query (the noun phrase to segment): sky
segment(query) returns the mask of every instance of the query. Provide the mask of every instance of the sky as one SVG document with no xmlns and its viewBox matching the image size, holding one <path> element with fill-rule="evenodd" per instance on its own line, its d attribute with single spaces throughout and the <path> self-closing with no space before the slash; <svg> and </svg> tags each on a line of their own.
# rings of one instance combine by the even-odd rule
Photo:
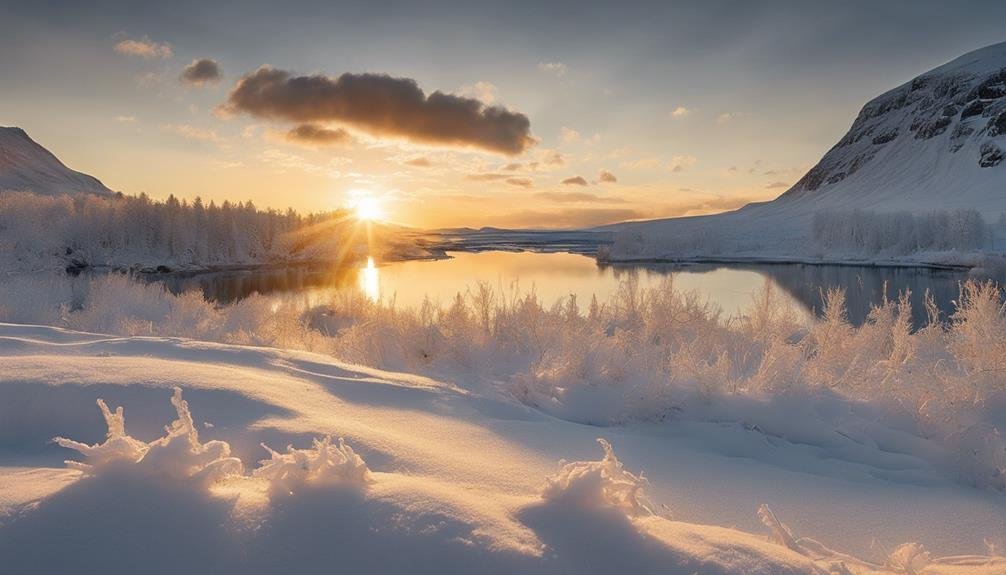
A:
<svg viewBox="0 0 1006 575">
<path fill-rule="evenodd" d="M 321 212 L 375 197 L 391 221 L 422 227 L 560 227 L 597 225 L 623 220 L 713 213 L 776 197 L 794 183 L 844 134 L 866 101 L 967 51 L 1005 40 L 1006 3 L 1000 1 L 778 2 L 413 2 L 18 2 L 0 1 L 0 125 L 19 126 L 73 168 L 94 175 L 114 190 L 159 198 L 252 201 L 259 207 Z"/>
</svg>

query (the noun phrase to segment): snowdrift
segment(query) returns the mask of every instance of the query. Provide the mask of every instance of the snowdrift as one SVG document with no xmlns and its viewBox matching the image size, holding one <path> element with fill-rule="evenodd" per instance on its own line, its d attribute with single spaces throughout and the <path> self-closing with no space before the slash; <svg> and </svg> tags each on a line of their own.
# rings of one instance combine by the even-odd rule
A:
<svg viewBox="0 0 1006 575">
<path fill-rule="evenodd" d="M 775 441 L 749 429 L 717 425 L 600 429 L 549 418 L 511 401 L 426 378 L 355 367 L 312 354 L 153 337 L 111 337 L 50 328 L 4 324 L 0 326 L 0 437 L 17 439 L 0 443 L 0 559 L 11 572 L 56 573 L 73 571 L 113 573 L 243 572 L 247 573 L 359 571 L 465 573 L 474 565 L 489 573 L 639 572 L 684 573 L 961 572 L 998 573 L 1004 566 L 981 541 L 997 542 L 1005 509 L 1001 496 L 929 478 L 931 483 L 836 475 L 835 469 L 870 468 L 866 462 L 831 463 L 830 476 L 805 465 L 817 459 L 805 446 Z M 758 502 L 767 502 L 822 539 L 802 538 Z M 603 458 L 594 460 L 599 432 L 612 442 L 602 441 Z M 694 522 L 747 526 L 752 533 Z M 873 537 L 884 541 L 890 552 L 870 548 Z M 741 450 L 763 461 L 736 458 Z"/>
</svg>

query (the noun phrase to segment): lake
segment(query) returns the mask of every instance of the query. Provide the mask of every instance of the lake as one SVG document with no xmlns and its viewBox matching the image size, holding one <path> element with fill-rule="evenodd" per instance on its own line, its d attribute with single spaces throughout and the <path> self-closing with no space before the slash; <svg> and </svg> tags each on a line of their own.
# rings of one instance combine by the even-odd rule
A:
<svg viewBox="0 0 1006 575">
<path fill-rule="evenodd" d="M 452 252 L 450 259 L 405 261 L 384 263 L 372 261 L 337 268 L 306 266 L 250 271 L 220 272 L 187 276 L 158 276 L 174 294 L 198 288 L 210 300 L 226 305 L 256 293 L 308 306 L 323 304 L 338 290 L 357 290 L 373 300 L 394 301 L 397 306 L 417 306 L 426 298 L 443 304 L 483 281 L 508 293 L 534 291 L 547 304 L 575 294 L 583 307 L 595 293 L 602 303 L 626 280 L 634 277 L 641 287 L 655 287 L 671 277 L 677 290 L 695 290 L 730 316 L 740 315 L 767 281 L 777 288 L 777 293 L 808 313 L 821 310 L 822 292 L 834 286 L 846 289 L 849 318 L 855 324 L 863 323 L 871 304 L 881 301 L 885 292 L 892 299 L 902 290 L 911 290 L 916 326 L 925 320 L 923 301 L 926 291 L 932 294 L 944 317 L 952 313 L 959 282 L 967 278 L 967 272 L 916 268 L 789 264 L 751 265 L 693 264 L 600 265 L 591 257 L 567 253 L 485 251 L 480 253 Z"/>
</svg>

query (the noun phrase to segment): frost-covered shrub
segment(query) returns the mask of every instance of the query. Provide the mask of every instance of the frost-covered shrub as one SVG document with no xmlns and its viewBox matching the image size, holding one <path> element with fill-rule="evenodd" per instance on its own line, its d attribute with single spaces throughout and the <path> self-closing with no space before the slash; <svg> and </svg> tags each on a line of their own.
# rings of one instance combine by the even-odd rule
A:
<svg viewBox="0 0 1006 575">
<path fill-rule="evenodd" d="M 909 294 L 876 303 L 863 326 L 852 326 L 847 319 L 842 291 L 826 293 L 823 317 L 814 321 L 783 305 L 767 288 L 741 317 L 728 319 L 694 293 L 679 291 L 672 282 L 646 290 L 630 279 L 608 300 L 582 305 L 573 297 L 547 305 L 533 292 L 501 291 L 479 285 L 442 306 L 427 302 L 415 308 L 398 308 L 394 303 L 374 302 L 355 292 L 342 293 L 325 304 L 307 309 L 256 296 L 230 306 L 216 307 L 195 294 L 175 296 L 160 287 L 113 276 L 77 282 L 71 287 L 33 289 L 31 282 L 0 282 L 0 305 L 16 309 L 16 321 L 50 323 L 87 331 L 179 336 L 234 343 L 304 349 L 379 368 L 420 373 L 506 393 L 531 406 L 572 421 L 603 425 L 681 417 L 713 417 L 748 423 L 756 403 L 801 401 L 810 406 L 818 397 L 875 405 L 898 430 L 936 443 L 927 459 L 939 459 L 964 482 L 1003 490 L 1006 471 L 1000 428 L 992 409 L 1006 393 L 1006 316 L 1002 291 L 991 283 L 966 282 L 951 320 L 941 323 L 931 298 L 926 301 L 931 323 L 913 330 Z M 840 419 L 812 422 L 812 426 L 846 426 Z M 813 432 L 779 425 L 781 435 Z M 747 404 L 728 401 L 732 397 L 751 398 Z M 19 301 L 32 302 L 23 310 Z"/>
<path fill-rule="evenodd" d="M 605 439 L 597 439 L 604 452 L 604 457 L 599 461 L 580 461 L 572 462 L 560 461 L 560 468 L 554 476 L 548 478 L 541 497 L 549 502 L 583 508 L 612 507 L 620 510 L 629 515 L 648 515 L 652 514 L 644 499 L 643 488 L 648 484 L 642 474 L 635 475 L 625 470 L 623 464 L 617 459 L 611 446 Z"/>
<path fill-rule="evenodd" d="M 146 473 L 176 480 L 194 480 L 204 485 L 244 476 L 244 467 L 240 459 L 231 456 L 230 444 L 219 440 L 201 442 L 187 402 L 182 397 L 182 390 L 175 386 L 171 401 L 178 418 L 165 428 L 164 436 L 148 443 L 131 437 L 126 431 L 123 407 L 118 407 L 113 413 L 102 399 L 96 400 L 109 430 L 103 443 L 91 445 L 60 437 L 52 440 L 60 446 L 77 451 L 85 457 L 83 462 L 67 460 L 66 465 L 90 475 L 97 475 L 110 468 L 133 467 Z M 271 456 L 252 472 L 252 477 L 265 480 L 275 487 L 288 492 L 306 484 L 321 485 L 334 484 L 363 485 L 371 481 L 371 473 L 365 461 L 341 438 L 333 445 L 331 436 L 315 440 L 311 449 L 296 449 L 289 445 L 285 453 L 277 452 L 262 444 Z"/>
<path fill-rule="evenodd" d="M 53 439 L 58 445 L 77 451 L 86 457 L 84 462 L 66 461 L 67 465 L 90 474 L 100 473 L 107 467 L 124 464 L 135 464 L 147 472 L 179 479 L 192 478 L 205 483 L 211 483 L 228 476 L 242 474 L 243 466 L 239 459 L 230 456 L 230 447 L 228 443 L 217 440 L 201 443 L 187 403 L 182 397 L 182 389 L 175 387 L 171 401 L 176 410 L 178 419 L 165 428 L 165 436 L 148 443 L 133 438 L 126 433 L 123 407 L 119 407 L 112 413 L 102 399 L 96 400 L 108 427 L 106 438 L 103 443 L 91 445 L 60 437 Z"/>
<path fill-rule="evenodd" d="M 886 213 L 863 210 L 831 210 L 814 213 L 811 235 L 816 247 L 831 252 L 837 251 L 865 255 L 902 255 L 930 251 L 975 251 L 987 246 L 991 240 L 991 231 L 978 210 L 937 211 L 925 213 L 899 212 Z"/>
<path fill-rule="evenodd" d="M 253 471 L 253 476 L 269 480 L 273 485 L 289 491 L 305 484 L 318 484 L 341 483 L 360 485 L 370 482 L 370 471 L 363 459 L 339 437 L 337 444 L 333 445 L 331 435 L 320 439 L 315 439 L 311 449 L 297 449 L 288 445 L 285 454 L 275 451 L 262 443 L 262 447 L 270 453 L 270 459 L 261 461 L 259 467 Z"/>
</svg>

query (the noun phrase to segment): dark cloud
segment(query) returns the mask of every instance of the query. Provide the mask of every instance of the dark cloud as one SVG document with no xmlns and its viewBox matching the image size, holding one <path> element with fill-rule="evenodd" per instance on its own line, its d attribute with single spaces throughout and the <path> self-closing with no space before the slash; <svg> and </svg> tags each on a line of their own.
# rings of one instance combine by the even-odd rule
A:
<svg viewBox="0 0 1006 575">
<path fill-rule="evenodd" d="M 507 171 L 516 171 L 521 169 L 523 164 L 519 163 L 509 163 L 502 167 L 502 170 Z"/>
<path fill-rule="evenodd" d="M 529 178 L 519 177 L 513 177 L 505 180 L 507 184 L 518 187 L 527 188 L 533 187 L 533 180 Z"/>
<path fill-rule="evenodd" d="M 416 157 L 403 162 L 407 165 L 416 167 L 420 167 L 424 168 L 431 167 L 433 164 L 428 158 L 424 157 Z"/>
<path fill-rule="evenodd" d="M 785 182 L 779 181 L 774 181 L 766 186 L 767 189 L 785 188 L 789 188 L 790 184 Z"/>
<path fill-rule="evenodd" d="M 510 155 L 522 153 L 535 142 L 530 133 L 530 121 L 526 115 L 495 106 L 485 106 L 480 100 L 435 91 L 427 96 L 412 79 L 371 73 L 357 74 L 346 73 L 336 77 L 322 75 L 294 76 L 287 71 L 264 66 L 240 79 L 232 90 L 223 109 L 231 113 L 246 113 L 257 117 L 298 122 L 340 122 L 372 135 L 400 137 L 412 141 L 438 145 L 474 147 Z"/>
<path fill-rule="evenodd" d="M 301 124 L 288 131 L 285 136 L 288 141 L 305 144 L 316 145 L 337 145 L 346 144 L 352 141 L 352 137 L 347 131 L 338 128 L 334 129 L 327 128 L 311 124 Z"/>
<path fill-rule="evenodd" d="M 562 180 L 560 184 L 566 185 L 570 185 L 587 186 L 588 184 L 587 180 L 581 176 L 574 176 Z"/>
<path fill-rule="evenodd" d="M 189 65 L 187 65 L 181 74 L 180 79 L 183 83 L 199 86 L 219 82 L 223 77 L 222 69 L 216 61 L 206 58 L 193 60 Z"/>
<path fill-rule="evenodd" d="M 600 170 L 598 178 L 599 182 L 604 183 L 615 183 L 618 181 L 615 175 L 609 171 L 605 170 Z"/>
<path fill-rule="evenodd" d="M 587 192 L 553 192 L 545 191 L 535 194 L 539 198 L 558 203 L 624 203 L 627 201 L 621 198 L 610 198 Z"/>
</svg>

